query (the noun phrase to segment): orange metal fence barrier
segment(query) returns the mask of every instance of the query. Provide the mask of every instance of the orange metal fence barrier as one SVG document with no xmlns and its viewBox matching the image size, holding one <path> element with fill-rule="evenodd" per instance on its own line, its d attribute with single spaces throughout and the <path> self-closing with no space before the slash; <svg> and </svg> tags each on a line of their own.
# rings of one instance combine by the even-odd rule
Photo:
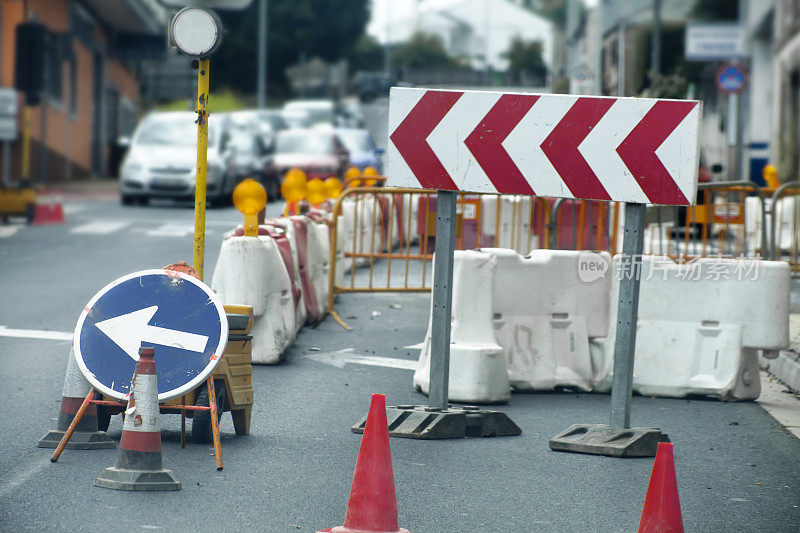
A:
<svg viewBox="0 0 800 533">
<path fill-rule="evenodd" d="M 346 189 L 337 199 L 332 209 L 329 284 L 327 310 L 342 327 L 348 327 L 334 309 L 334 300 L 337 294 L 380 292 L 427 292 L 431 289 L 433 252 L 436 235 L 436 195 L 434 191 L 377 187 L 359 187 Z M 510 247 L 527 254 L 532 248 L 547 247 L 549 240 L 550 204 L 542 198 L 476 194 L 458 194 L 456 233 L 456 249 L 470 249 L 489 246 Z"/>
</svg>

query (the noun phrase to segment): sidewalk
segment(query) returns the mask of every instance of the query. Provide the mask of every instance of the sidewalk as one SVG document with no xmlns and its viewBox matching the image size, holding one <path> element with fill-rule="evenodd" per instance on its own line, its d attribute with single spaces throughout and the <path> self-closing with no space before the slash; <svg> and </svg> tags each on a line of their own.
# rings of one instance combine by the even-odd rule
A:
<svg viewBox="0 0 800 533">
<path fill-rule="evenodd" d="M 96 179 L 80 180 L 49 184 L 45 188 L 60 191 L 64 199 L 69 200 L 101 199 L 116 198 L 119 196 L 119 182 L 118 178 L 100 178 Z"/>
<path fill-rule="evenodd" d="M 800 314 L 790 314 L 790 344 L 788 348 L 780 352 L 777 359 L 769 359 L 761 358 L 762 376 L 762 392 L 757 402 L 784 427 L 800 439 L 800 382 Z"/>
</svg>

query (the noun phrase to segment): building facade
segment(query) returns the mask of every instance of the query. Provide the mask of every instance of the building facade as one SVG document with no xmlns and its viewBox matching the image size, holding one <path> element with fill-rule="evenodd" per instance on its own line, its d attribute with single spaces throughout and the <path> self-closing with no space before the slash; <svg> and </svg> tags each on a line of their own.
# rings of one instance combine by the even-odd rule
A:
<svg viewBox="0 0 800 533">
<path fill-rule="evenodd" d="M 136 123 L 140 101 L 137 71 L 141 60 L 156 59 L 166 48 L 165 33 L 167 12 L 154 0 L 0 0 L 0 87 L 15 86 L 16 26 L 26 21 L 36 21 L 46 25 L 50 36 L 46 50 L 45 80 L 41 103 L 30 108 L 31 156 L 31 179 L 36 182 L 49 183 L 110 175 L 119 157 L 118 138 L 131 132 Z M 3 153 L 3 157 L 10 157 L 10 182 L 19 178 L 21 170 L 21 134 Z M 20 95 L 19 126 L 23 125 L 23 100 Z"/>
</svg>

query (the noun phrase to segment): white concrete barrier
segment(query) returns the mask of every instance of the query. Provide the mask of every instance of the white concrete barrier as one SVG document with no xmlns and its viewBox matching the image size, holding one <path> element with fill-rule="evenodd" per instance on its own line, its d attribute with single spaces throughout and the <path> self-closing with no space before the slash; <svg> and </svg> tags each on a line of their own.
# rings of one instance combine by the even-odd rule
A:
<svg viewBox="0 0 800 533">
<path fill-rule="evenodd" d="M 636 349 L 634 365 L 633 389 L 641 394 L 678 397 L 694 394 L 712 395 L 722 399 L 746 400 L 757 398 L 760 392 L 757 349 L 774 350 L 788 345 L 789 289 L 790 274 L 788 263 L 756 260 L 700 259 L 688 264 L 676 264 L 666 257 L 646 257 L 642 260 Z M 592 344 L 592 354 L 597 370 L 594 380 L 594 390 L 606 391 L 611 388 L 615 331 L 612 327 L 608 338 Z M 614 276 L 610 306 L 611 324 L 616 323 L 619 280 Z M 617 256 L 614 262 L 616 272 L 622 258 Z"/>
<path fill-rule="evenodd" d="M 558 250 L 536 250 L 525 256 L 503 249 L 483 249 L 497 260 L 493 297 L 493 311 L 495 335 L 504 352 L 511 385 L 518 390 L 551 390 L 556 387 L 569 387 L 591 391 L 593 372 L 588 343 L 590 337 L 603 337 L 607 335 L 609 322 L 608 303 L 610 284 L 607 270 L 610 264 L 610 257 L 606 252 L 601 253 Z"/>
<path fill-rule="evenodd" d="M 449 377 L 449 399 L 456 402 L 479 403 L 495 403 L 508 401 L 510 394 L 509 381 L 502 349 L 495 340 L 492 324 L 492 291 L 496 261 L 492 255 L 478 251 L 456 251 L 454 255 L 452 318 Z M 429 393 L 430 371 L 431 320 L 413 379 L 414 386 L 425 394 Z"/>
<path fill-rule="evenodd" d="M 223 241 L 212 279 L 211 286 L 225 304 L 247 305 L 253 307 L 254 317 L 252 355 L 254 363 L 274 364 L 281 360 L 286 349 L 293 342 L 297 326 L 295 297 L 293 293 L 293 284 L 276 241 L 268 237 L 241 237 L 233 236 Z"/>
</svg>

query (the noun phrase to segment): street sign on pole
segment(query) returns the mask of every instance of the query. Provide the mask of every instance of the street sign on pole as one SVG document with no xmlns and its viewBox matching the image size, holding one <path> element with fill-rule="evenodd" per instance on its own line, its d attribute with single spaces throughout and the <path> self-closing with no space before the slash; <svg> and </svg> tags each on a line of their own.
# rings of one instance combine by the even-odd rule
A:
<svg viewBox="0 0 800 533">
<path fill-rule="evenodd" d="M 732 23 L 689 23 L 686 28 L 685 37 L 685 58 L 689 60 L 707 61 L 722 60 L 728 60 L 732 58 L 745 57 L 747 54 L 744 45 L 744 26 L 737 22 Z"/>
<path fill-rule="evenodd" d="M 743 66 L 732 63 L 721 66 L 716 72 L 715 77 L 715 82 L 719 90 L 726 94 L 740 94 L 747 84 L 748 78 Z"/>
<path fill-rule="evenodd" d="M 550 197 L 576 198 L 665 205 L 691 205 L 695 200 L 699 153 L 698 135 L 702 104 L 697 101 L 509 93 L 482 91 L 451 91 L 393 88 L 390 95 L 389 123 L 390 141 L 386 154 L 387 186 L 486 193 L 523 194 Z"/>
<path fill-rule="evenodd" d="M 436 256 L 435 260 L 431 341 L 430 410 L 447 408 L 453 242 L 444 224 L 453 225 L 456 211 L 448 206 L 454 191 L 501 193 L 626 202 L 623 254 L 633 270 L 620 284 L 610 424 L 574 425 L 550 441 L 551 449 L 622 457 L 655 455 L 656 443 L 668 438 L 656 428 L 629 428 L 640 272 L 635 266 L 642 258 L 645 204 L 688 205 L 695 204 L 699 155 L 699 125 L 702 103 L 693 101 L 490 92 L 392 88 L 390 98 L 386 186 L 438 189 Z"/>
<path fill-rule="evenodd" d="M 73 338 L 76 361 L 87 380 L 102 393 L 120 400 L 125 400 L 130 391 L 131 380 L 138 357 L 138 350 L 142 344 L 156 347 L 158 398 L 161 402 L 180 396 L 200 385 L 216 368 L 226 347 L 228 329 L 227 318 L 220 300 L 212 290 L 194 277 L 179 272 L 154 269 L 132 273 L 117 279 L 99 291 L 85 307 L 78 320 Z"/>
</svg>

